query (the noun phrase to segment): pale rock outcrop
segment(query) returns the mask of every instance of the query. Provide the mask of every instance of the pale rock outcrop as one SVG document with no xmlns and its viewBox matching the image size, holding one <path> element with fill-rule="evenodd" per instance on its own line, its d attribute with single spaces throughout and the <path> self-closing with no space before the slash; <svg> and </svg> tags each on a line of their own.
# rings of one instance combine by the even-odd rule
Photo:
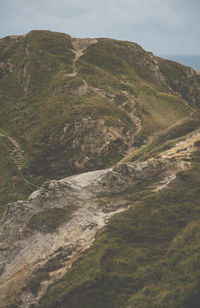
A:
<svg viewBox="0 0 200 308">
<path fill-rule="evenodd" d="M 19 201 L 8 204 L 0 225 L 0 307 L 6 307 L 13 302 L 17 302 L 19 307 L 28 307 L 32 304 L 36 303 L 44 293 L 50 283 L 55 279 L 61 277 L 84 250 L 91 246 L 95 238 L 97 231 L 107 223 L 112 215 L 127 209 L 130 205 L 130 201 L 125 199 L 105 207 L 98 201 L 103 197 L 121 193 L 140 182 L 151 180 L 155 175 L 158 179 L 167 175 L 169 176 L 184 167 L 179 161 L 174 158 L 170 158 L 165 160 L 159 159 L 151 159 L 145 162 L 136 164 L 132 163 L 121 163 L 112 168 L 108 169 L 89 172 L 65 178 L 58 181 L 52 181 L 44 183 L 39 190 L 32 193 L 27 201 Z M 41 287 L 37 295 L 32 293 L 29 286 L 29 282 L 40 269 L 50 260 L 59 256 L 62 251 L 62 264 L 60 269 L 49 273 L 49 279 L 45 280 L 41 283 Z M 59 217 L 52 229 L 46 228 L 47 221 L 39 221 L 44 213 L 50 214 L 51 211 L 67 213 L 68 209 L 70 210 L 68 215 Z M 38 227 L 30 223 L 33 218 L 41 224 Z"/>
</svg>

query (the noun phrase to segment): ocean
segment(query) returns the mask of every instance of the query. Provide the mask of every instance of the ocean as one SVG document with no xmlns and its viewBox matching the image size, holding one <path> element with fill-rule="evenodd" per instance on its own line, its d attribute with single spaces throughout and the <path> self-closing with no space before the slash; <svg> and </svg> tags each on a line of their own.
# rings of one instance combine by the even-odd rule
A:
<svg viewBox="0 0 200 308">
<path fill-rule="evenodd" d="M 196 70 L 200 71 L 200 55 L 162 55 L 160 57 L 175 61 L 185 65 L 191 67 Z"/>
</svg>

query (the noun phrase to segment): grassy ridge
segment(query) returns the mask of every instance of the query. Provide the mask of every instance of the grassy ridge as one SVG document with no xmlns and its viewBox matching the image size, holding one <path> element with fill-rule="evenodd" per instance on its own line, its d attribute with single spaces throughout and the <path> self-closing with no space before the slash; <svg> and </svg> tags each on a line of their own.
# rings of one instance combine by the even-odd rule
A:
<svg viewBox="0 0 200 308">
<path fill-rule="evenodd" d="M 103 39 L 98 42 L 100 43 L 91 46 L 80 60 L 78 67 L 80 75 L 92 85 L 113 95 L 114 94 L 116 98 L 115 102 L 118 103 L 118 97 L 121 97 L 122 91 L 126 91 L 134 97 L 138 108 L 138 114 L 142 121 L 142 128 L 135 141 L 138 146 L 142 144 L 150 136 L 158 133 L 174 124 L 177 120 L 187 116 L 193 110 L 188 105 L 185 100 L 178 96 L 171 93 L 165 84 L 159 81 L 151 71 L 148 65 L 153 65 L 153 61 L 149 54 L 145 53 L 142 49 L 135 44 L 131 45 L 125 42 L 121 42 Z M 123 106 L 125 100 L 124 96 L 120 102 Z M 120 72 L 116 64 L 116 63 L 120 64 Z M 128 46 L 132 46 L 132 51 Z M 146 62 L 150 64 L 145 66 Z M 128 110 L 130 112 L 130 103 Z"/>
<path fill-rule="evenodd" d="M 192 115 L 192 117 L 183 121 L 177 125 L 169 129 L 164 133 L 157 137 L 151 142 L 147 145 L 140 148 L 134 153 L 132 153 L 123 159 L 123 162 L 132 161 L 134 161 L 139 162 L 144 161 L 151 157 L 153 157 L 158 154 L 164 151 L 169 149 L 176 143 L 182 140 L 184 140 L 184 137 L 188 134 L 194 131 L 200 127 L 200 116 L 199 112 L 197 112 Z"/>
<path fill-rule="evenodd" d="M 200 249 L 198 240 L 200 221 L 199 193 L 200 169 L 199 150 L 193 154 L 193 161 L 191 170 L 179 173 L 176 184 L 167 189 L 143 200 L 133 208 L 112 218 L 111 222 L 98 235 L 94 245 L 80 258 L 63 278 L 53 284 L 42 299 L 38 307 L 114 307 L 188 307 L 199 307 L 200 302 L 199 285 L 200 266 L 199 265 Z"/>
<path fill-rule="evenodd" d="M 107 39 L 98 39 L 98 43 L 90 46 L 76 64 L 78 74 L 72 78 L 68 74 L 73 72 L 73 61 L 72 40 L 69 35 L 47 31 L 31 31 L 27 36 L 7 37 L 0 40 L 0 129 L 15 139 L 23 148 L 25 161 L 22 171 L 19 171 L 11 158 L 13 147 L 8 138 L 0 137 L 0 204 L 1 216 L 7 202 L 25 198 L 39 184 L 47 179 L 57 178 L 90 170 L 103 168 L 113 165 L 123 158 L 129 146 L 139 147 L 154 137 L 153 141 L 133 154 L 131 161 L 144 160 L 155 155 L 192 131 L 199 127 L 199 116 L 191 117 L 192 107 L 199 108 L 200 78 L 196 73 L 185 67 L 155 57 L 136 44 Z M 89 307 L 167 307 L 194 308 L 200 306 L 199 283 L 199 238 L 200 214 L 199 208 L 200 152 L 195 152 L 191 170 L 180 173 L 174 186 L 149 198 L 148 186 L 152 183 L 140 183 L 135 190 L 126 192 L 128 200 L 134 204 L 139 199 L 134 208 L 114 217 L 106 228 L 100 231 L 94 244 L 74 265 L 63 278 L 52 285 L 42 299 L 38 307 Z M 71 213 L 72 208 L 69 212 L 57 211 L 42 212 L 41 216 L 34 216 L 29 225 L 43 232 L 56 230 L 56 221 Z M 31 283 L 30 288 L 36 295 L 42 280 L 48 278 L 48 270 L 44 269 Z M 102 200 L 102 206 L 107 207 L 122 196 L 110 196 L 111 200 Z M 141 128 L 133 139 L 136 130 L 135 115 L 141 120 Z M 87 90 L 81 94 L 80 88 L 87 84 Z M 157 181 L 152 174 L 152 181 Z M 52 263 L 55 268 L 59 265 Z"/>
<path fill-rule="evenodd" d="M 108 39 L 98 39 L 97 44 L 91 45 L 77 63 L 77 76 L 71 77 L 67 74 L 73 72 L 73 63 L 74 55 L 71 37 L 63 33 L 57 33 L 49 31 L 31 31 L 28 35 L 16 37 L 7 37 L 0 40 L 0 129 L 4 131 L 18 142 L 24 150 L 25 162 L 22 175 L 29 178 L 34 184 L 39 184 L 48 179 L 60 178 L 65 176 L 90 170 L 105 168 L 114 164 L 123 158 L 129 147 L 142 145 L 150 136 L 159 134 L 164 130 L 190 114 L 191 109 L 183 99 L 170 90 L 168 84 L 159 79 L 154 70 L 155 60 L 152 54 L 146 52 L 137 44 Z M 132 112 L 141 119 L 141 129 L 133 141 L 133 136 L 136 132 L 136 126 Z M 87 91 L 80 95 L 79 91 L 87 83 Z M 9 197 L 12 192 L 10 187 L 7 200 L 14 200 Z M 135 102 L 130 102 L 130 95 Z M 6 181 L 11 181 L 8 176 Z"/>
</svg>

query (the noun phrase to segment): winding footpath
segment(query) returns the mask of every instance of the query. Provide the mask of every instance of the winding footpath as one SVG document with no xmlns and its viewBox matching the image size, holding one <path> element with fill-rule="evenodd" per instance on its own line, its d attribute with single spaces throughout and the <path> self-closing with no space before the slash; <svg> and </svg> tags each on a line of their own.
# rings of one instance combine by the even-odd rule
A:
<svg viewBox="0 0 200 308">
<path fill-rule="evenodd" d="M 78 74 L 76 66 L 76 64 L 79 59 L 85 52 L 88 47 L 98 42 L 96 39 L 82 39 L 75 38 L 72 42 L 73 48 L 72 52 L 74 53 L 74 57 L 72 65 L 73 69 L 73 72 L 71 73 L 64 74 L 64 76 L 73 77 L 74 77 Z"/>
</svg>

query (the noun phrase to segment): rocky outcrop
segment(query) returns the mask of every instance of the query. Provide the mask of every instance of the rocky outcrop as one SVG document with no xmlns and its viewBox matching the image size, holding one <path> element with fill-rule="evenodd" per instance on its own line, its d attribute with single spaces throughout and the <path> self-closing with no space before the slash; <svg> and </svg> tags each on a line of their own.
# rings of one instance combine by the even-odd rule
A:
<svg viewBox="0 0 200 308">
<path fill-rule="evenodd" d="M 87 39 L 72 38 L 67 34 L 48 31 L 32 31 L 24 36 L 15 36 L 0 39 L 0 75 L 4 77 L 0 79 L 0 89 L 3 101 L 1 111 L 2 120 L 0 129 L 17 141 L 23 146 L 25 161 L 19 147 L 13 144 L 16 150 L 12 155 L 12 159 L 23 176 L 38 186 L 47 179 L 61 178 L 65 176 L 108 167 L 120 161 L 123 157 L 149 140 L 154 134 L 158 134 L 189 115 L 192 110 L 187 104 L 196 93 L 190 84 L 194 78 L 197 89 L 199 78 L 191 72 L 185 76 L 185 81 L 192 90 L 187 102 L 180 99 L 180 94 L 169 84 L 171 80 L 170 75 L 168 83 L 162 65 L 162 61 L 143 49 L 138 44 L 108 39 Z M 24 180 L 24 186 L 29 185 Z M 187 72 L 186 68 L 182 69 Z"/>
<path fill-rule="evenodd" d="M 5 134 L 0 134 L 8 146 L 3 153 L 2 166 L 7 153 L 13 165 L 5 180 L 6 195 L 22 196 L 28 194 L 32 187 L 48 179 L 59 178 L 81 172 L 87 172 L 59 180 L 45 182 L 39 189 L 31 194 L 28 201 L 9 202 L 0 223 L 0 307 L 8 307 L 13 304 L 25 308 L 37 303 L 50 283 L 64 274 L 87 248 L 91 246 L 99 229 L 105 225 L 113 215 L 135 204 L 127 196 L 127 192 L 145 182 L 147 194 L 152 194 L 164 188 L 175 180 L 178 171 L 189 166 L 189 158 L 194 142 L 199 140 L 199 132 L 171 149 L 143 162 L 137 163 L 125 162 L 116 164 L 126 155 L 158 134 L 189 116 L 193 110 L 189 105 L 199 108 L 199 75 L 181 66 L 178 73 L 171 68 L 174 64 L 156 57 L 146 52 L 137 44 L 107 39 L 73 39 L 65 34 L 53 33 L 49 31 L 33 31 L 26 36 L 0 39 L 1 50 L 0 69 L 0 89 L 2 94 L 1 123 L 2 132 L 8 128 L 12 138 Z M 21 177 L 23 181 L 20 186 L 16 180 Z M 13 182 L 9 188 L 11 174 Z M 88 172 L 100 168 L 104 170 Z M 16 140 L 23 146 L 24 152 Z M 9 200 L 18 200 L 12 196 Z M 186 100 L 181 100 L 180 95 Z"/>
<path fill-rule="evenodd" d="M 44 293 L 48 286 L 53 280 L 62 276 L 83 251 L 90 247 L 94 240 L 97 231 L 105 225 L 109 220 L 111 216 L 121 211 L 125 210 L 130 206 L 130 202 L 124 197 L 117 201 L 116 200 L 102 203 L 102 197 L 109 201 L 109 196 L 113 196 L 126 191 L 142 181 L 158 181 L 167 174 L 169 175 L 185 167 L 187 163 L 181 165 L 179 161 L 174 158 L 169 160 L 153 159 L 138 164 L 128 163 L 119 164 L 113 168 L 85 173 L 65 178 L 58 181 L 52 181 L 44 183 L 40 189 L 32 193 L 27 201 L 20 201 L 8 204 L 7 208 L 1 221 L 0 232 L 0 270 L 1 274 L 0 281 L 0 304 L 2 308 L 14 302 L 18 302 L 18 307 L 28 307 L 32 304 L 36 303 Z M 53 262 L 58 259 L 58 268 L 47 267 L 49 263 Z M 36 292 L 33 286 L 33 281 L 39 279 Z M 47 275 L 40 277 L 44 267 L 47 268 Z"/>
</svg>

